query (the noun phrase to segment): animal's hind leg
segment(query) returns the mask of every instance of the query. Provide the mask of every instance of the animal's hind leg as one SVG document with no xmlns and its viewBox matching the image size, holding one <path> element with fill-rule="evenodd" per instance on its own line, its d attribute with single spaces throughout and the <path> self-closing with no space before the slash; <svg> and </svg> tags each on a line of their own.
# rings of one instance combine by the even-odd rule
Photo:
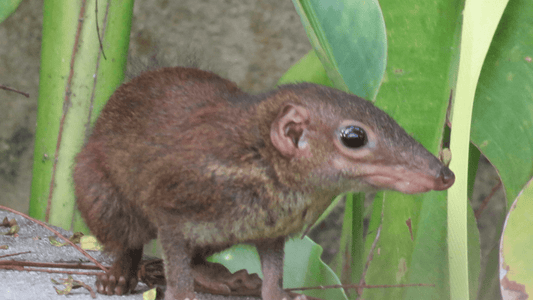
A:
<svg viewBox="0 0 533 300">
<path fill-rule="evenodd" d="M 138 267 L 142 257 L 143 249 L 142 247 L 137 249 L 127 249 L 118 253 L 110 270 L 106 273 L 98 275 L 95 285 L 98 292 L 103 294 L 112 295 L 124 295 L 134 290 L 138 282 Z"/>
<path fill-rule="evenodd" d="M 98 292 L 109 295 L 116 294 L 121 295 L 134 290 L 137 284 L 137 273 L 142 254 L 143 245 L 157 236 L 154 226 L 147 220 L 142 211 L 122 196 L 112 184 L 104 169 L 93 153 L 99 153 L 96 149 L 85 149 L 78 156 L 73 178 L 75 183 L 78 208 L 91 231 L 104 246 L 104 250 L 115 255 L 115 262 L 109 271 L 105 274 L 98 276 L 96 283 Z"/>
</svg>

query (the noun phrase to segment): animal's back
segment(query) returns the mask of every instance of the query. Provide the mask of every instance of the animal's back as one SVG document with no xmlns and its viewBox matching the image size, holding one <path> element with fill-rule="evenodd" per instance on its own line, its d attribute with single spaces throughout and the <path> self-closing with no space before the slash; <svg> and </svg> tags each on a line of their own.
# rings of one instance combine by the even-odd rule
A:
<svg viewBox="0 0 533 300">
<path fill-rule="evenodd" d="M 137 247 L 155 236 L 155 229 L 142 207 L 141 203 L 154 198 L 154 192 L 160 187 L 157 176 L 168 176 L 170 171 L 179 173 L 179 167 L 189 162 L 198 162 L 193 158 L 187 157 L 187 153 L 197 155 L 199 151 L 188 151 L 191 146 L 188 142 L 201 143 L 202 136 L 195 133 L 191 122 L 201 122 L 202 114 L 206 119 L 222 106 L 228 106 L 227 98 L 237 96 L 242 93 L 233 83 L 212 73 L 194 69 L 177 67 L 144 73 L 118 88 L 103 109 L 88 140 L 86 145 L 78 155 L 74 175 L 78 205 L 84 218 L 95 235 L 113 252 L 125 247 Z M 117 215 L 129 216 L 123 219 L 116 218 Z"/>
<path fill-rule="evenodd" d="M 109 100 L 96 123 L 89 142 L 101 146 L 96 152 L 101 152 L 102 166 L 115 186 L 122 188 L 124 195 L 130 200 L 137 200 L 141 193 L 148 199 L 156 187 L 149 184 L 158 175 L 164 176 L 167 168 L 177 172 L 182 165 L 198 161 L 201 144 L 220 139 L 224 134 L 216 124 L 221 112 L 229 109 L 228 98 L 237 97 L 242 93 L 235 84 L 212 73 L 190 68 L 175 67 L 145 73 L 120 87 Z"/>
<path fill-rule="evenodd" d="M 191 68 L 175 67 L 146 72 L 119 87 L 107 103 L 95 125 L 92 136 L 107 135 L 116 135 L 125 133 L 146 136 L 147 131 L 150 135 L 166 129 L 162 125 L 173 126 L 187 124 L 199 108 L 226 105 L 226 99 L 243 94 L 234 83 L 220 77 L 213 73 Z"/>
</svg>

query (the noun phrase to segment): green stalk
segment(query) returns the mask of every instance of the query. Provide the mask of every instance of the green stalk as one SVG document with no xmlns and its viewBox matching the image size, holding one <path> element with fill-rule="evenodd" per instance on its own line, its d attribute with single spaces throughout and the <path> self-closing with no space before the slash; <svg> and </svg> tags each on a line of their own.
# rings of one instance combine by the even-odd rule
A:
<svg viewBox="0 0 533 300">
<path fill-rule="evenodd" d="M 34 217 L 67 229 L 79 229 L 79 225 L 73 228 L 75 205 L 74 189 L 71 177 L 75 157 L 84 142 L 90 126 L 111 94 L 122 82 L 126 63 L 133 6 L 133 0 L 98 0 L 98 24 L 102 43 L 106 58 L 103 57 L 96 28 L 96 4 L 95 0 L 69 1 L 45 0 L 44 6 L 39 95 L 39 105 L 34 156 L 33 175 L 30 204 L 30 215 Z"/>
<path fill-rule="evenodd" d="M 488 2 L 481 0 L 467 0 L 465 4 L 461 43 L 459 69 L 456 91 L 456 97 L 453 107 L 452 127 L 450 147 L 452 154 L 452 160 L 450 166 L 456 176 L 456 182 L 448 192 L 448 251 L 450 279 L 450 293 L 451 299 L 469 299 L 468 261 L 467 222 L 468 164 L 472 110 L 475 92 L 480 72 L 492 38 L 508 0 L 492 0 Z"/>
<path fill-rule="evenodd" d="M 365 210 L 364 205 L 365 197 L 365 193 L 359 192 L 361 193 L 350 193 L 352 202 L 352 209 L 351 244 L 351 261 L 350 265 L 351 273 L 351 282 L 356 283 L 361 283 L 361 277 L 364 271 L 364 266 L 366 262 L 366 257 L 364 257 L 364 240 L 363 236 L 364 230 L 364 214 Z M 359 298 L 355 290 L 351 290 L 350 297 L 351 299 L 355 299 Z"/>
</svg>

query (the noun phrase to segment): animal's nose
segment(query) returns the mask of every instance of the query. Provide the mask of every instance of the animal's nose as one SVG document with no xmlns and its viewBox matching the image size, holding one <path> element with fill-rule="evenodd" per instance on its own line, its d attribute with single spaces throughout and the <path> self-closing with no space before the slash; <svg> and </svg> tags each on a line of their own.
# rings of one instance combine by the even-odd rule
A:
<svg viewBox="0 0 533 300">
<path fill-rule="evenodd" d="M 442 189 L 446 189 L 452 186 L 455 180 L 455 176 L 454 174 L 448 167 L 444 166 L 440 169 L 439 176 L 440 180 L 441 178 L 442 185 Z"/>
</svg>

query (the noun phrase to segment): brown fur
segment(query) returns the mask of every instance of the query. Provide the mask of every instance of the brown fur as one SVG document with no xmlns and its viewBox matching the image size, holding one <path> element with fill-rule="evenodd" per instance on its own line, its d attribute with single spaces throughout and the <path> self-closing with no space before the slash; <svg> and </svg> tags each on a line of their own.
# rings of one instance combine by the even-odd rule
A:
<svg viewBox="0 0 533 300">
<path fill-rule="evenodd" d="M 117 261 L 108 275 L 98 279 L 98 292 L 111 294 L 127 292 L 135 287 L 134 273 L 137 269 L 139 249 L 152 238 L 159 237 L 164 250 L 167 282 L 167 299 L 194 299 L 191 267 L 204 264 L 206 256 L 237 243 L 246 242 L 256 244 L 262 260 L 264 273 L 263 298 L 267 300 L 280 300 L 288 295 L 281 290 L 284 239 L 316 221 L 334 196 L 344 191 L 392 188 L 389 184 L 366 183 L 364 179 L 372 170 L 400 166 L 411 176 L 428 181 L 424 190 L 448 188 L 453 174 L 432 155 L 415 141 L 387 115 L 362 98 L 328 88 L 311 84 L 288 85 L 269 93 L 253 96 L 241 92 L 235 84 L 212 73 L 190 68 L 166 68 L 145 73 L 118 88 L 103 110 L 86 145 L 78 156 L 74 174 L 78 207 L 91 230 L 109 251 L 117 255 Z M 375 144 L 369 155 L 353 154 L 335 147 L 335 130 L 343 119 L 355 120 L 365 125 Z M 305 139 L 306 143 L 298 144 L 298 139 Z"/>
</svg>

